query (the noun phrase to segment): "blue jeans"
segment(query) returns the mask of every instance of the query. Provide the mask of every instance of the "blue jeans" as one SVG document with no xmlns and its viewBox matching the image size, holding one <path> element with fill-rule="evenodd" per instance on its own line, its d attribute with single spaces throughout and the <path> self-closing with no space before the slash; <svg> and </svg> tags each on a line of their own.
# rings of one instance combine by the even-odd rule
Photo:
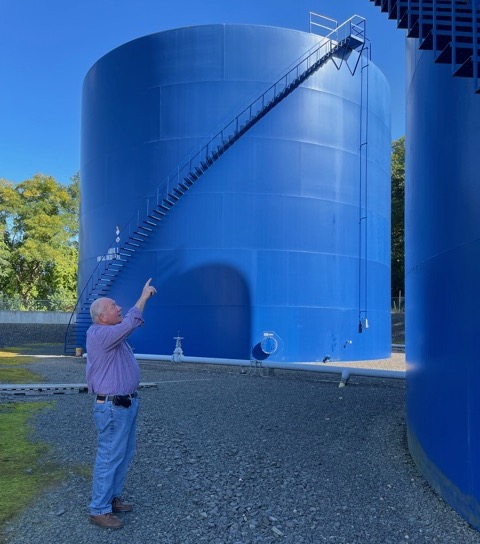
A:
<svg viewBox="0 0 480 544">
<path fill-rule="evenodd" d="M 107 401 L 100 403 L 95 400 L 94 411 L 94 419 L 98 434 L 97 452 L 93 475 L 93 484 L 90 511 L 90 515 L 98 515 L 111 512 L 113 499 L 121 496 L 128 467 L 134 455 L 136 446 L 136 425 L 138 410 L 138 398 L 133 398 L 131 406 L 127 408 L 113 405 L 112 401 Z"/>
</svg>

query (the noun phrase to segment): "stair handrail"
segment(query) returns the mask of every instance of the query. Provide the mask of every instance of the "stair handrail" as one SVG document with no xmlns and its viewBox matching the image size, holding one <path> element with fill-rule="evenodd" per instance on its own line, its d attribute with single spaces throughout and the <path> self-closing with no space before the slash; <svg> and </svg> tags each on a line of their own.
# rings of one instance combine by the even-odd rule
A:
<svg viewBox="0 0 480 544">
<path fill-rule="evenodd" d="M 77 296 L 77 299 L 69 319 L 67 326 L 67 332 L 72 324 L 76 324 L 77 310 L 83 310 L 79 305 L 83 302 L 83 298 L 88 288 L 97 285 L 92 279 L 100 280 L 103 274 L 109 270 L 108 266 L 105 263 L 118 258 L 116 253 L 113 254 L 111 259 L 107 259 L 110 255 L 107 250 L 106 254 L 97 257 L 97 264 L 86 281 L 82 289 Z M 116 240 L 116 236 L 109 245 L 109 249 L 115 246 Z M 132 222 L 133 216 L 125 224 L 126 227 Z M 66 345 L 66 336 L 64 342 Z M 119 232 L 123 232 L 121 228 Z M 65 344 L 63 348 L 67 348 Z M 138 214 L 136 211 L 134 215 Z M 102 270 L 99 269 L 103 266 Z"/>
</svg>

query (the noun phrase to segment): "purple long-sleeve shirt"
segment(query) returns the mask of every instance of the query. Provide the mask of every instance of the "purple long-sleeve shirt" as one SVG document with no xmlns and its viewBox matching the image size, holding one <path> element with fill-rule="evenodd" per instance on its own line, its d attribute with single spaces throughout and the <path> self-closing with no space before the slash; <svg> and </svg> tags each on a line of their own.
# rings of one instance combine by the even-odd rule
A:
<svg viewBox="0 0 480 544">
<path fill-rule="evenodd" d="M 137 388 L 140 380 L 140 373 L 139 366 L 126 339 L 133 330 L 143 324 L 142 313 L 135 305 L 126 314 L 121 322 L 115 325 L 108 325 L 92 324 L 87 332 L 86 340 L 87 356 L 86 373 L 88 390 L 92 393 L 107 395 L 117 395 L 133 393 Z"/>
</svg>

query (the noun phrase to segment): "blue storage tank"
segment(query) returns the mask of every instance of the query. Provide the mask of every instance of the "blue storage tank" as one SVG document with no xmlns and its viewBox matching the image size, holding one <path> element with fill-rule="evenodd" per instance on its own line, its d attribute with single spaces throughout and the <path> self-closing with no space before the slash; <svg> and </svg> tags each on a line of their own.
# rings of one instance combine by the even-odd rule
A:
<svg viewBox="0 0 480 544">
<path fill-rule="evenodd" d="M 406 317 L 408 438 L 412 455 L 431 485 L 461 514 L 475 527 L 480 528 L 480 397 L 477 390 L 480 377 L 480 345 L 478 341 L 478 284 L 480 276 L 480 194 L 477 160 L 480 147 L 480 97 L 473 92 L 472 78 L 453 78 L 451 65 L 435 64 L 433 52 L 417 50 L 418 42 L 407 40 L 407 72 L 406 271 L 407 312 Z"/>
<path fill-rule="evenodd" d="M 389 357 L 391 349 L 390 294 L 390 94 L 386 80 L 377 67 L 354 52 L 339 69 L 331 59 L 236 142 L 175 205 L 106 291 L 124 307 L 134 303 L 145 280 L 151 276 L 159 294 L 146 308 L 146 324 L 131 337 L 138 353 L 172 354 L 178 332 L 182 336 L 185 355 L 221 358 L 249 359 L 252 349 L 267 338 L 273 342 L 263 353 L 279 361 L 359 360 Z M 159 184 L 191 153 L 225 125 L 321 38 L 317 35 L 281 28 L 240 25 L 209 25 L 169 30 L 134 40 L 105 55 L 88 72 L 83 87 L 81 170 L 82 191 L 79 284 L 84 285 L 107 248 L 113 258 L 128 234 L 124 227 L 133 214 L 144 215 L 147 195 L 154 195 Z"/>
</svg>

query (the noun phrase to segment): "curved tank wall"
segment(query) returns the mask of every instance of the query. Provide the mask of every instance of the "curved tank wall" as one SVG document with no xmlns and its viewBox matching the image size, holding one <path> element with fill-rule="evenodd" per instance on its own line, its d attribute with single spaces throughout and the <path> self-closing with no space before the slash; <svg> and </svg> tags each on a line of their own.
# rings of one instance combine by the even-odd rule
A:
<svg viewBox="0 0 480 544">
<path fill-rule="evenodd" d="M 480 276 L 480 187 L 478 183 L 478 151 L 480 147 L 480 97 L 474 94 L 472 79 L 452 78 L 450 66 L 434 64 L 432 52 L 418 52 L 415 42 L 407 44 L 407 89 L 406 256 L 406 284 L 407 402 L 409 445 L 413 457 L 433 487 L 474 526 L 480 528 L 480 399 L 478 393 L 480 349 L 478 341 L 478 283 Z"/>
<path fill-rule="evenodd" d="M 266 333 L 273 333 L 277 345 L 270 357 L 285 361 L 348 360 L 389 357 L 391 345 L 390 296 L 390 96 L 385 78 L 374 64 L 352 75 L 355 55 L 339 71 L 331 60 L 238 140 L 201 178 L 176 205 L 142 250 L 129 262 L 108 293 L 124 307 L 134 303 L 144 280 L 151 276 L 160 293 L 145 310 L 146 325 L 132 335 L 132 345 L 140 352 L 171 354 L 179 331 L 186 355 L 245 359 Z M 89 278 L 98 258 L 111 246 L 119 226 L 119 246 L 126 235 L 120 229 L 137 210 L 143 214 L 145 198 L 197 146 L 204 143 L 271 84 L 295 60 L 319 40 L 318 36 L 288 29 L 242 25 L 209 25 L 169 30 L 137 39 L 114 50 L 94 64 L 84 80 L 82 108 L 80 286 Z"/>
</svg>

